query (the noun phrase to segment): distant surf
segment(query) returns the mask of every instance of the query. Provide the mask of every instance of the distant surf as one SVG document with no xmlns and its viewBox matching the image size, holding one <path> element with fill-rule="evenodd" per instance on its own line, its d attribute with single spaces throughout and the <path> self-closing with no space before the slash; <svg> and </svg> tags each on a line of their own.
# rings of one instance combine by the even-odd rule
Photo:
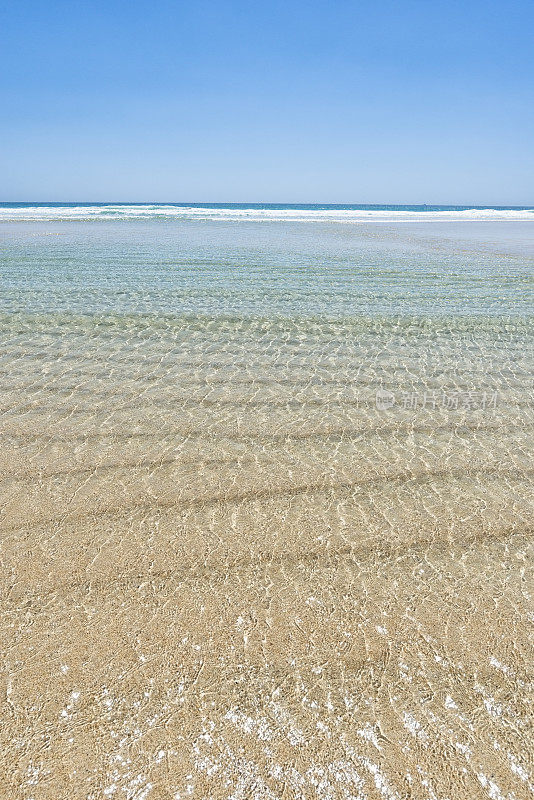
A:
<svg viewBox="0 0 534 800">
<path fill-rule="evenodd" d="M 214 204 L 152 204 L 88 203 L 1 203 L 0 208 L 0 221 L 71 221 L 156 219 L 171 220 L 248 221 L 333 222 L 346 223 L 376 220 L 391 221 L 407 220 L 416 221 L 468 221 L 472 220 L 505 221 L 534 221 L 534 208 L 522 207 L 362 205 Z"/>
</svg>

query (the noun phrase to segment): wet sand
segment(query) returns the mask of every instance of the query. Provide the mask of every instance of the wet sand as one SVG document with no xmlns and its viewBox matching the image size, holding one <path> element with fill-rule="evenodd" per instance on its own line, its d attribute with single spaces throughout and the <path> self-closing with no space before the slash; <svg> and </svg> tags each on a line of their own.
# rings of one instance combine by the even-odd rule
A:
<svg viewBox="0 0 534 800">
<path fill-rule="evenodd" d="M 376 297 L 352 316 L 345 305 L 357 291 L 344 272 L 342 299 L 330 273 L 310 294 L 331 293 L 330 312 L 286 313 L 285 297 L 299 297 L 287 267 L 269 280 L 279 293 L 269 314 L 236 314 L 222 286 L 223 308 L 208 314 L 214 281 L 193 308 L 171 313 L 165 291 L 152 300 L 150 285 L 120 314 L 118 295 L 96 313 L 79 307 L 94 302 L 91 273 L 35 228 L 35 243 L 17 229 L 13 248 L 35 266 L 45 250 L 51 266 L 42 283 L 63 264 L 75 287 L 67 314 L 68 277 L 57 303 L 33 288 L 33 270 L 10 261 L 3 280 L 8 312 L 2 317 L 1 550 L 2 575 L 0 796 L 10 800 L 195 799 L 446 800 L 521 800 L 534 794 L 532 686 L 532 487 L 531 322 L 524 314 L 497 314 L 487 255 L 475 252 L 484 279 L 464 290 L 478 314 L 371 313 Z M 438 246 L 427 230 L 423 241 L 416 230 L 400 262 L 415 264 L 413 252 L 445 253 L 447 259 L 475 259 L 469 248 L 461 258 L 444 237 Z M 80 226 L 69 246 L 91 252 L 93 234 Z M 175 234 L 165 233 L 167 250 L 154 256 L 164 277 Z M 245 308 L 268 294 L 261 280 L 259 299 L 235 279 Z M 525 263 L 504 244 L 508 276 Z M 408 297 L 400 271 L 390 297 Z M 412 275 L 410 292 L 424 293 L 425 282 Z M 388 391 L 389 407 L 376 407 L 378 390 Z M 106 296 L 105 269 L 95 294 Z M 10 274 L 25 294 L 15 296 Z M 312 291 L 304 274 L 301 292 Z"/>
</svg>

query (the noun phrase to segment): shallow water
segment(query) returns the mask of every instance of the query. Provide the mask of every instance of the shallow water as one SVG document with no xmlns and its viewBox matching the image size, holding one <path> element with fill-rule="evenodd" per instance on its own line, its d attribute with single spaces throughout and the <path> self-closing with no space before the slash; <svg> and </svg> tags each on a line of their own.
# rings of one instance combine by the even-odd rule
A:
<svg viewBox="0 0 534 800">
<path fill-rule="evenodd" d="M 534 790 L 532 759 L 532 307 L 532 221 L 299 221 L 184 219 L 3 222 L 0 280 L 2 605 L 3 709 L 1 770 L 5 797 L 21 799 L 300 798 L 526 799 Z"/>
</svg>

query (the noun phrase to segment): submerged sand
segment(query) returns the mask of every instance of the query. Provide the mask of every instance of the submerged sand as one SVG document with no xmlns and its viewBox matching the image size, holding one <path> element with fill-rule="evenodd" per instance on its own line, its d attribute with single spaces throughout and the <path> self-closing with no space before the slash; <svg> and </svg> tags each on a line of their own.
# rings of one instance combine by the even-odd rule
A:
<svg viewBox="0 0 534 800">
<path fill-rule="evenodd" d="M 534 792 L 532 737 L 532 410 L 529 400 L 530 324 L 522 319 L 281 319 L 103 315 L 61 319 L 18 316 L 4 321 L 1 474 L 2 652 L 0 797 L 12 800 L 243 798 L 306 799 L 522 800 Z M 382 388 L 395 396 L 390 408 L 377 408 L 376 392 Z"/>
</svg>

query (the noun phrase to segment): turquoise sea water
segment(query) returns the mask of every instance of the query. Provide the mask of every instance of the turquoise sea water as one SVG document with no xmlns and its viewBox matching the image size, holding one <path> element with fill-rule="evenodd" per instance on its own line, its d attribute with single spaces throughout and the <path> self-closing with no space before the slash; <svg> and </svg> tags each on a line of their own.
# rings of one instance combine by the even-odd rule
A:
<svg viewBox="0 0 534 800">
<path fill-rule="evenodd" d="M 310 316 L 347 317 L 371 314 L 401 315 L 526 314 L 531 308 L 534 211 L 522 209 L 474 209 L 455 207 L 424 207 L 223 205 L 169 206 L 82 204 L 0 204 L 2 267 L 0 274 L 3 312 L 96 314 L 105 313 L 271 316 Z"/>
<path fill-rule="evenodd" d="M 380 380 L 392 385 L 436 383 L 454 383 L 459 361 L 464 364 L 463 376 L 488 374 L 489 384 L 502 384 L 502 374 L 515 370 L 527 375 L 533 303 L 534 211 L 526 209 L 479 209 L 460 207 L 212 205 L 4 204 L 0 208 L 1 263 L 0 268 L 0 320 L 3 332 L 4 364 L 8 365 L 12 345 L 32 365 L 32 354 L 45 345 L 67 357 L 68 341 L 87 342 L 87 360 L 96 341 L 125 351 L 139 339 L 169 357 L 175 345 L 207 348 L 201 360 L 207 369 L 224 342 L 228 351 L 220 363 L 247 357 L 259 359 L 268 371 L 270 352 L 277 366 L 268 379 L 284 379 L 296 359 L 313 378 L 318 350 L 331 360 L 331 371 L 347 371 L 361 369 L 367 354 L 380 352 Z M 407 368 L 401 350 L 415 366 Z"/>
</svg>

